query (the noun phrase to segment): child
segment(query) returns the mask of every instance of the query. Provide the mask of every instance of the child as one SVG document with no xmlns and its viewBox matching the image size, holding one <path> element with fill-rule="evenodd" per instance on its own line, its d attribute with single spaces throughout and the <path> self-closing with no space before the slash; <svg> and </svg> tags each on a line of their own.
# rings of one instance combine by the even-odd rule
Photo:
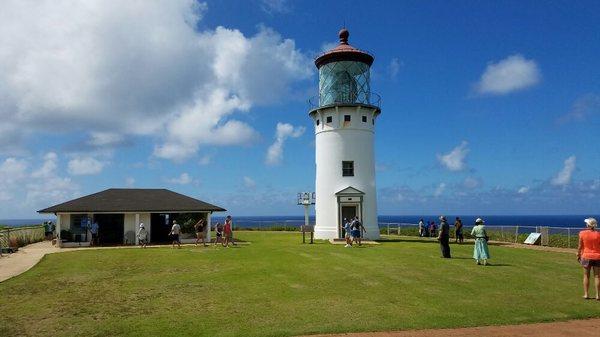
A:
<svg viewBox="0 0 600 337">
<path fill-rule="evenodd" d="M 351 223 L 345 217 L 344 220 L 344 230 L 345 234 L 344 235 L 346 243 L 345 247 L 347 248 L 352 247 L 351 228 Z"/>
</svg>

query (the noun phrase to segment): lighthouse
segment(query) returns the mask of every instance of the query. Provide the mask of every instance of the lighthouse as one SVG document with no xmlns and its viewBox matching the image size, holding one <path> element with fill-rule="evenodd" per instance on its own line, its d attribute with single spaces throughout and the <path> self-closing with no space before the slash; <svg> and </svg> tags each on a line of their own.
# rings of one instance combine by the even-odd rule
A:
<svg viewBox="0 0 600 337">
<path fill-rule="evenodd" d="M 348 43 L 349 33 L 344 27 L 339 33 L 339 45 L 315 58 L 315 64 L 319 72 L 319 97 L 313 101 L 309 115 L 314 122 L 315 134 L 316 170 L 315 239 L 332 239 L 344 237 L 342 230 L 345 219 L 358 218 L 366 229 L 365 238 L 376 239 L 380 238 L 377 220 L 377 208 L 374 155 L 374 140 L 376 120 L 380 113 L 379 96 L 371 92 L 370 83 L 370 67 L 374 60 L 373 56 L 366 52 L 353 47 Z"/>
</svg>

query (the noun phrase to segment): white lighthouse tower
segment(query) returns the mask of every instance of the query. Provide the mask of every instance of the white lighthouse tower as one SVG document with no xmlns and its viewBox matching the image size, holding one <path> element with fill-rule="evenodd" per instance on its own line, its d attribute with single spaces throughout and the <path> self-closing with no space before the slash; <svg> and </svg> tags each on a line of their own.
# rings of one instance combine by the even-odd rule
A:
<svg viewBox="0 0 600 337">
<path fill-rule="evenodd" d="M 309 115 L 314 120 L 316 144 L 316 173 L 315 238 L 322 239 L 341 238 L 344 219 L 350 219 L 357 215 L 367 231 L 365 237 L 371 239 L 380 238 L 377 220 L 377 210 L 374 153 L 374 135 L 377 116 L 380 114 L 379 96 L 370 91 L 370 67 L 374 60 L 373 56 L 348 44 L 349 31 L 343 28 L 339 33 L 340 44 L 321 55 L 314 62 L 319 71 L 319 97 Z"/>
</svg>

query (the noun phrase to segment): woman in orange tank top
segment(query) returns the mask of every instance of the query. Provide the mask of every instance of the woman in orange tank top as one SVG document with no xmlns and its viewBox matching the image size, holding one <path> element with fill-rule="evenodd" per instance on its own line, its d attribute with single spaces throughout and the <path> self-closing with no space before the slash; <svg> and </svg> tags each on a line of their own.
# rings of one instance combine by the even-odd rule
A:
<svg viewBox="0 0 600 337">
<path fill-rule="evenodd" d="M 596 292 L 596 300 L 600 300 L 600 232 L 596 230 L 597 226 L 597 220 L 593 218 L 584 219 L 587 228 L 579 233 L 579 243 L 577 257 L 584 269 L 583 288 L 584 286 L 584 299 L 590 299 L 588 292 L 589 284 L 590 270 L 593 269 Z"/>
</svg>

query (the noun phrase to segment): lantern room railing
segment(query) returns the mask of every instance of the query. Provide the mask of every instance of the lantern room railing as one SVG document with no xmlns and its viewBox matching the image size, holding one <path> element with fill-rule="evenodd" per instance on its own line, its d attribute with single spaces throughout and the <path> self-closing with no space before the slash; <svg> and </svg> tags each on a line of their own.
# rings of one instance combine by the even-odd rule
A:
<svg viewBox="0 0 600 337">
<path fill-rule="evenodd" d="M 368 97 L 351 97 L 348 95 L 339 95 L 332 99 L 331 95 L 327 97 L 328 103 L 326 104 L 320 104 L 323 100 L 321 96 L 319 95 L 314 96 L 309 99 L 308 102 L 310 109 L 315 109 L 321 107 L 333 105 L 338 104 L 361 104 L 373 106 L 380 108 L 381 98 L 378 94 L 371 92 Z"/>
</svg>

